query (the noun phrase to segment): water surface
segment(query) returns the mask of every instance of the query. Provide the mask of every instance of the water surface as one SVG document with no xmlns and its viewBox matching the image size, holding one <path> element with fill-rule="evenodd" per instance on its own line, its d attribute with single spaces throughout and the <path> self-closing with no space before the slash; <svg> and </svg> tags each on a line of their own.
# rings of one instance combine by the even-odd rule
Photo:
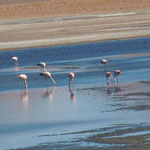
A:
<svg viewBox="0 0 150 150">
<path fill-rule="evenodd" d="M 98 139 L 105 138 L 103 132 L 109 132 L 110 136 L 114 135 L 114 130 L 120 130 L 115 135 L 123 138 L 126 134 L 129 137 L 130 130 L 124 130 L 129 128 L 134 129 L 134 136 L 140 135 L 144 138 L 144 134 L 149 135 L 149 119 L 150 103 L 149 99 L 150 83 L 150 37 L 142 38 L 92 43 L 38 48 L 21 50 L 5 51 L 0 51 L 0 127 L 0 149 L 24 148 L 28 147 L 43 149 L 58 149 L 100 148 L 113 148 L 113 144 L 119 147 L 129 145 L 128 140 L 120 145 L 119 141 L 113 142 L 103 140 L 99 141 Z M 46 70 L 51 72 L 52 76 L 56 82 L 56 86 L 54 88 L 51 81 L 48 82 L 48 87 L 46 87 L 44 79 L 40 76 L 41 70 L 36 64 L 42 61 L 47 64 Z M 112 72 L 112 76 L 110 79 L 110 89 L 106 88 L 106 79 L 104 75 L 104 65 L 99 63 L 102 58 L 109 60 L 105 70 Z M 16 76 L 22 73 L 28 74 L 28 90 L 24 89 L 23 85 Z M 113 80 L 113 71 L 116 69 L 122 70 L 119 76 L 118 86 L 114 88 Z M 75 76 L 69 88 L 68 84 L 68 72 L 74 72 Z M 20 65 L 16 68 L 10 58 L 17 55 Z M 95 133 L 98 136 L 94 137 Z M 135 137 L 136 140 L 140 137 Z M 139 133 L 139 128 L 141 129 Z"/>
</svg>

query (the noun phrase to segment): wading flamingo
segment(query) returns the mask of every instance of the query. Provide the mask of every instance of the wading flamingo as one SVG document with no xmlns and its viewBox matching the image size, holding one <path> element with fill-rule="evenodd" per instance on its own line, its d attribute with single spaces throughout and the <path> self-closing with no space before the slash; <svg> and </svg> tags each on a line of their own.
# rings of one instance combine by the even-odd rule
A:
<svg viewBox="0 0 150 150">
<path fill-rule="evenodd" d="M 43 76 L 45 79 L 47 84 L 47 80 L 49 77 L 52 81 L 54 86 L 56 84 L 54 80 L 51 76 L 50 72 L 44 72 L 39 75 Z"/>
<path fill-rule="evenodd" d="M 15 62 L 15 66 L 18 66 L 18 58 L 16 57 L 12 57 L 11 60 L 13 60 Z"/>
<path fill-rule="evenodd" d="M 115 86 L 117 86 L 117 81 L 118 79 L 117 78 L 120 73 L 121 73 L 120 70 L 115 70 L 114 73 L 114 78 Z"/>
<path fill-rule="evenodd" d="M 106 64 L 109 62 L 105 59 L 103 59 L 99 62 L 102 64 L 104 64 L 104 70 L 106 73 Z"/>
<path fill-rule="evenodd" d="M 38 63 L 37 65 L 41 67 L 41 71 L 46 71 L 46 63 L 42 62 Z"/>
<path fill-rule="evenodd" d="M 71 83 L 71 81 L 74 77 L 75 76 L 74 73 L 70 72 L 72 73 L 69 73 L 69 79 L 70 77 L 69 83 L 69 87 Z"/>
<path fill-rule="evenodd" d="M 109 88 L 109 77 L 111 76 L 111 72 L 106 72 L 105 74 L 107 81 L 107 88 Z"/>
<path fill-rule="evenodd" d="M 27 75 L 23 74 L 17 75 L 18 78 L 20 78 L 20 80 L 23 80 L 25 84 L 26 89 L 27 87 Z"/>
</svg>

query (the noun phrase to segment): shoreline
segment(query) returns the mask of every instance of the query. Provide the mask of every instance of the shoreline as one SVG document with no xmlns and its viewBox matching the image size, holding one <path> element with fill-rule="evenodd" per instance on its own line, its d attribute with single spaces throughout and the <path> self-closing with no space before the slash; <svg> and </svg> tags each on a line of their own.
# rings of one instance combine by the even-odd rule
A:
<svg viewBox="0 0 150 150">
<path fill-rule="evenodd" d="M 4 50 L 23 49 L 41 47 L 46 47 L 51 46 L 76 44 L 93 42 L 114 40 L 135 38 L 142 37 L 146 37 L 150 36 L 150 23 L 149 19 L 150 15 L 148 10 L 139 12 L 139 11 L 124 13 L 119 13 L 95 15 L 74 16 L 67 18 L 68 17 L 58 18 L 54 18 L 50 20 L 43 19 L 33 20 L 18 20 L 11 22 L 7 23 L 7 25 L 1 25 L 0 34 L 1 34 L 0 43 L 0 51 Z M 123 17 L 126 19 L 122 20 L 122 18 Z"/>
<path fill-rule="evenodd" d="M 1 49 L 0 47 L 0 52 L 4 51 L 19 50 L 23 50 L 36 48 L 49 47 L 61 46 L 70 45 L 74 45 L 78 44 L 76 45 L 80 44 L 93 43 L 101 42 L 110 41 L 123 40 L 130 39 L 143 38 L 150 37 L 150 35 L 146 35 L 148 36 L 143 36 L 129 37 L 125 37 L 120 39 L 120 38 L 105 39 L 101 40 L 88 41 L 84 42 L 75 42 L 71 43 L 57 44 L 53 44 L 41 45 L 41 44 L 37 46 L 36 45 L 32 46 L 28 46 L 16 47 L 12 47 L 12 46 L 11 44 L 11 48 L 9 48 L 3 49 L 5 48 Z"/>
<path fill-rule="evenodd" d="M 106 0 L 103 4 L 101 0 L 93 1 L 89 0 L 85 2 L 85 0 L 80 1 L 78 0 L 74 3 L 74 0 L 65 1 L 55 0 L 53 1 L 47 0 L 35 2 L 35 0 L 27 3 L 23 0 L 20 3 L 16 0 L 15 3 L 17 4 L 12 4 L 10 0 L 7 0 L 7 5 L 2 5 L 0 2 L 0 10 L 3 13 L 0 13 L 0 51 L 4 50 L 25 49 L 29 48 L 46 47 L 51 46 L 76 44 L 94 42 L 107 41 L 114 40 L 135 38 L 142 37 L 146 37 L 150 36 L 150 8 L 148 0 L 144 0 L 140 6 L 139 1 L 131 2 L 128 0 L 124 2 L 117 0 L 117 2 L 113 0 Z M 26 14 L 27 10 L 25 8 L 29 6 L 30 14 Z M 41 11 L 39 15 L 39 8 L 41 8 Z M 60 11 L 56 12 L 57 8 Z M 82 4 L 81 7 L 77 5 Z M 118 1 L 117 7 L 115 6 Z M 100 5 L 95 5 L 98 3 Z M 49 6 L 42 7 L 46 5 Z M 133 10 L 133 6 L 135 7 Z M 2 11 L 4 9 L 6 11 Z M 12 10 L 17 9 L 14 11 Z"/>
</svg>

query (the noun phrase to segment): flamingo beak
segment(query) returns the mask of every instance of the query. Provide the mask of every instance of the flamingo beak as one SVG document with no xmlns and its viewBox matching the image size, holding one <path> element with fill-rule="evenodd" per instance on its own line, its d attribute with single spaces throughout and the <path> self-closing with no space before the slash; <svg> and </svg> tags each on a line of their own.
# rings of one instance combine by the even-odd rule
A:
<svg viewBox="0 0 150 150">
<path fill-rule="evenodd" d="M 18 74 L 17 77 L 20 77 Z"/>
</svg>

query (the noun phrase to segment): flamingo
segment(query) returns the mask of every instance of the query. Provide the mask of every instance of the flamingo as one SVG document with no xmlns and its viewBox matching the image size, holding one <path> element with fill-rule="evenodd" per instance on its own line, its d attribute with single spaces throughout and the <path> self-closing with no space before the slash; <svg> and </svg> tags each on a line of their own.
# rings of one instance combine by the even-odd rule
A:
<svg viewBox="0 0 150 150">
<path fill-rule="evenodd" d="M 114 75 L 115 87 L 117 84 L 117 79 L 116 79 L 119 74 L 121 73 L 120 70 L 116 70 L 114 71 Z"/>
<path fill-rule="evenodd" d="M 109 77 L 111 76 L 111 72 L 106 72 L 105 75 L 107 79 L 107 88 L 109 88 Z"/>
<path fill-rule="evenodd" d="M 13 60 L 15 62 L 15 66 L 18 66 L 18 58 L 16 57 L 12 57 L 11 60 Z"/>
<path fill-rule="evenodd" d="M 70 77 L 69 83 L 69 87 L 71 83 L 71 81 L 74 77 L 75 76 L 74 73 L 70 72 L 72 73 L 69 73 L 69 79 Z"/>
<path fill-rule="evenodd" d="M 47 83 L 47 79 L 50 78 L 52 81 L 54 86 L 56 84 L 54 80 L 51 76 L 50 72 L 44 72 L 40 74 L 40 75 L 44 77 Z"/>
<path fill-rule="evenodd" d="M 100 63 L 105 65 L 105 68 L 104 69 L 106 73 L 106 64 L 109 62 L 105 59 L 102 59 L 100 62 Z"/>
<path fill-rule="evenodd" d="M 38 63 L 37 65 L 41 67 L 41 71 L 46 71 L 46 63 L 42 62 Z"/>
<path fill-rule="evenodd" d="M 23 74 L 21 74 L 16 76 L 19 78 L 21 79 L 19 80 L 23 80 L 25 84 L 26 90 L 28 86 L 27 85 L 27 75 Z"/>
</svg>

